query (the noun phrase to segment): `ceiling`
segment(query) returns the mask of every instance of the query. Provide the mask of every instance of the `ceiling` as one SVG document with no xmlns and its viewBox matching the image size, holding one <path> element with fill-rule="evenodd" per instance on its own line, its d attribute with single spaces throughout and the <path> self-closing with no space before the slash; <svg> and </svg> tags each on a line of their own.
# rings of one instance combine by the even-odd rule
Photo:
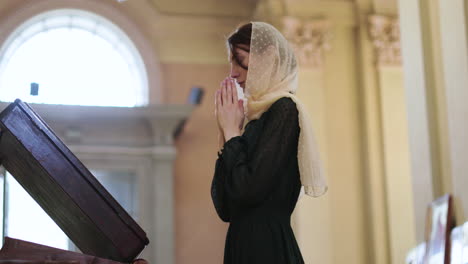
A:
<svg viewBox="0 0 468 264">
<path fill-rule="evenodd" d="M 259 0 L 176 0 L 178 1 L 170 0 L 149 0 L 159 13 L 170 15 L 198 16 L 225 17 L 250 17 L 254 10 L 256 5 Z"/>
</svg>

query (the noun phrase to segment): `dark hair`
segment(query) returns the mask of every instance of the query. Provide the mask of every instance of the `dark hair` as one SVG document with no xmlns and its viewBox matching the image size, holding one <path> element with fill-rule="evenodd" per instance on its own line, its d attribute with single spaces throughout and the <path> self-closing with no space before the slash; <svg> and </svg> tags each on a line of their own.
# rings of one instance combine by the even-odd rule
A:
<svg viewBox="0 0 468 264">
<path fill-rule="evenodd" d="M 245 69 L 249 68 L 243 65 L 242 65 L 235 50 L 236 47 L 240 49 L 239 45 L 242 44 L 246 45 L 250 47 L 251 41 L 252 27 L 252 23 L 247 23 L 238 28 L 235 32 L 230 35 L 227 40 L 228 47 L 231 53 L 233 58 L 239 66 L 240 66 Z M 249 52 L 251 50 L 245 50 Z"/>
</svg>

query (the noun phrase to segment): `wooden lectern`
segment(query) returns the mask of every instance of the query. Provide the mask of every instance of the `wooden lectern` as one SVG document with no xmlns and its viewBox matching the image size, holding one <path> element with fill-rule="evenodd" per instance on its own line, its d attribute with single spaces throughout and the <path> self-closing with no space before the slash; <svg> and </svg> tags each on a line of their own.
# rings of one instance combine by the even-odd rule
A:
<svg viewBox="0 0 468 264">
<path fill-rule="evenodd" d="M 80 161 L 53 132 L 37 113 L 32 110 L 29 106 L 18 99 L 0 113 L 0 162 L 68 236 L 84 254 L 56 249 L 6 237 L 4 246 L 0 252 L 0 263 L 51 263 L 55 264 L 64 263 L 71 263 L 82 264 L 88 263 L 101 264 L 124 262 L 132 262 L 142 251 L 149 241 L 144 231 L 106 190 Z"/>
</svg>

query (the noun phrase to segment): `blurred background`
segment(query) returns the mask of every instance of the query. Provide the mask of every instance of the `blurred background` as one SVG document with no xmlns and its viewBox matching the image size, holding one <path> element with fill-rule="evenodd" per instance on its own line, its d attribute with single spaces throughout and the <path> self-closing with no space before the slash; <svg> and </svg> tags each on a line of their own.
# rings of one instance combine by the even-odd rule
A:
<svg viewBox="0 0 468 264">
<path fill-rule="evenodd" d="M 210 189 L 217 152 L 217 129 L 214 117 L 214 94 L 220 83 L 229 73 L 225 39 L 236 27 L 250 21 L 266 21 L 276 26 L 294 46 L 301 65 L 299 96 L 309 111 L 319 143 L 329 185 L 329 193 L 317 199 L 303 198 L 299 200 L 292 219 L 292 224 L 306 263 L 341 264 L 377 264 L 403 263 L 409 250 L 425 240 L 426 211 L 431 201 L 446 193 L 454 194 L 454 209 L 458 225 L 465 222 L 468 209 L 468 137 L 468 73 L 467 2 L 461 0 L 179 0 L 0 0 L 0 110 L 19 97 L 30 104 L 146 231 L 151 243 L 141 256 L 156 264 L 222 263 L 227 224 L 218 219 L 211 200 Z M 76 251 L 72 243 L 29 196 L 7 171 L 1 171 L 3 235 Z"/>
</svg>

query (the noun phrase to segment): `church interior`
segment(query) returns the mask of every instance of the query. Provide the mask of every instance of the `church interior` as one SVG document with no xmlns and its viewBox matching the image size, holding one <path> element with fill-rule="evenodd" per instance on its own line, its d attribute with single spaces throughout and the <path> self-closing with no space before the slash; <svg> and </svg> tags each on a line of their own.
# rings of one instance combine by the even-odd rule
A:
<svg viewBox="0 0 468 264">
<path fill-rule="evenodd" d="M 424 263 L 411 260 L 421 247 L 427 263 L 468 263 L 468 197 L 468 82 L 468 1 L 458 0 L 161 0 L 0 0 L 0 112 L 18 98 L 30 105 L 138 224 L 145 230 L 150 242 L 139 257 L 157 264 L 222 264 L 228 223 L 220 221 L 209 194 L 217 154 L 217 127 L 214 111 L 215 92 L 230 71 L 225 38 L 240 25 L 253 21 L 265 21 L 277 27 L 294 47 L 299 63 L 299 88 L 297 94 L 306 107 L 314 128 L 329 188 L 325 195 L 318 198 L 300 197 L 290 221 L 306 264 L 373 264 Z M 17 182 L 8 169 L 0 167 L 0 209 L 2 237 L 11 237 L 72 251 L 80 250 Z M 442 230 L 444 253 L 431 252 L 436 232 Z M 456 262 L 455 245 L 460 246 L 464 261 Z M 455 241 L 453 230 L 460 231 L 460 241 Z M 441 213 L 441 228 L 435 220 Z"/>
</svg>

